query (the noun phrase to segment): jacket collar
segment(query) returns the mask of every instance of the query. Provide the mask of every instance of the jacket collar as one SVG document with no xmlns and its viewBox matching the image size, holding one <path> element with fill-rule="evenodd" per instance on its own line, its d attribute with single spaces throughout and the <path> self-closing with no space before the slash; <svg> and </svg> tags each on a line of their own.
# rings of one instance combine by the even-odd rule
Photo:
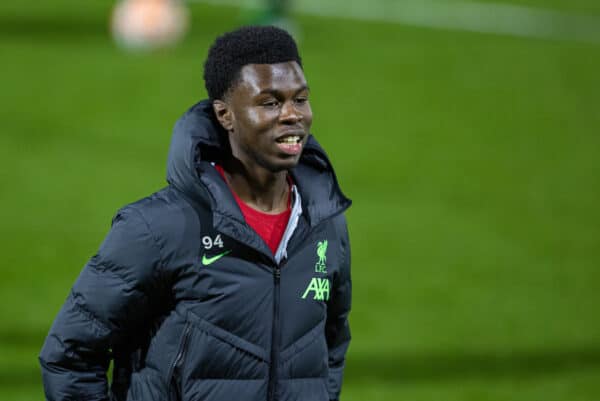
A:
<svg viewBox="0 0 600 401">
<path fill-rule="evenodd" d="M 177 122 L 174 128 L 167 162 L 167 181 L 194 201 L 210 205 L 213 212 L 213 221 L 215 228 L 238 239 L 247 238 L 248 245 L 258 248 L 267 247 L 256 235 L 247 235 L 254 233 L 247 225 L 228 187 L 210 163 L 221 159 L 223 153 L 231 151 L 226 133 L 215 118 L 210 101 L 204 100 L 191 107 Z M 344 211 L 351 205 L 351 201 L 342 192 L 338 184 L 337 179 L 328 157 L 315 138 L 311 135 L 306 143 L 298 165 L 290 171 L 301 196 L 303 213 L 312 227 L 327 219 Z"/>
</svg>

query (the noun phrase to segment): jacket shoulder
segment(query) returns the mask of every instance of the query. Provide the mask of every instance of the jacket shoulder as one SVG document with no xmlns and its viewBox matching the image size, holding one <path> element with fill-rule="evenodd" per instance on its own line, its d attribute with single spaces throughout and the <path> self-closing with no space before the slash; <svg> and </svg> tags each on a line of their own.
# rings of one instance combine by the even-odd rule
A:
<svg viewBox="0 0 600 401">
<path fill-rule="evenodd" d="M 344 242 L 348 242 L 348 235 L 349 237 L 348 231 L 347 220 L 344 212 L 339 214 L 332 219 L 332 223 L 335 229 L 337 234 Z"/>
<path fill-rule="evenodd" d="M 207 221 L 201 221 L 201 216 L 210 216 L 210 213 L 201 213 L 199 209 L 203 206 L 194 204 L 179 191 L 170 185 L 144 198 L 125 206 L 121 210 L 133 210 L 138 213 L 147 225 L 148 229 L 155 240 L 160 252 L 163 263 L 169 265 L 173 264 L 174 258 L 180 257 L 191 252 L 199 252 L 198 245 L 200 238 L 201 226 L 211 223 Z"/>
</svg>

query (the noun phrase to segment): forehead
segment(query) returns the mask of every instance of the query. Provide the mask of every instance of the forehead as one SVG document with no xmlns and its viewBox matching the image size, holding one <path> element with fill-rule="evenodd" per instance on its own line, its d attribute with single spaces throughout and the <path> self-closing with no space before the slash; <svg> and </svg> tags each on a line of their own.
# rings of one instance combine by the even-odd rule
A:
<svg viewBox="0 0 600 401">
<path fill-rule="evenodd" d="M 271 91 L 271 90 L 284 92 L 289 91 L 295 91 L 307 86 L 306 80 L 303 72 L 300 66 L 294 61 L 289 62 L 273 64 L 250 64 L 246 65 L 241 69 L 238 83 L 236 86 L 248 94 L 256 94 L 265 91 Z"/>
</svg>

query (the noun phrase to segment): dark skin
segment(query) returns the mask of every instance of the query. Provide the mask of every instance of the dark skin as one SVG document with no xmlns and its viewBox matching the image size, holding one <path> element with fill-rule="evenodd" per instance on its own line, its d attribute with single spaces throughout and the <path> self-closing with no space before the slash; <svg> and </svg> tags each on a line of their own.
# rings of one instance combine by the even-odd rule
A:
<svg viewBox="0 0 600 401">
<path fill-rule="evenodd" d="M 249 206 L 263 212 L 276 214 L 285 211 L 288 205 L 289 189 L 287 178 L 288 171 L 298 163 L 301 151 L 308 138 L 309 131 L 312 121 L 312 113 L 308 99 L 309 90 L 302 69 L 297 63 L 292 61 L 278 64 L 248 64 L 241 69 L 239 79 L 222 100 L 213 101 L 213 108 L 220 123 L 228 133 L 232 152 L 231 157 L 223 162 L 226 180 L 234 192 Z"/>
</svg>

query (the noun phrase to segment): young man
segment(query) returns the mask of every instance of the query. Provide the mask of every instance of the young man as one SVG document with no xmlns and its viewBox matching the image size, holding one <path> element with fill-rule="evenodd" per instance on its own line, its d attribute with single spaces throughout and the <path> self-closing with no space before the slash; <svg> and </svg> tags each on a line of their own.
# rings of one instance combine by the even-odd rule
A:
<svg viewBox="0 0 600 401">
<path fill-rule="evenodd" d="M 308 101 L 309 91 L 295 43 L 285 31 L 272 27 L 246 27 L 219 37 L 209 51 L 204 76 L 210 99 L 194 106 L 176 123 L 168 159 L 168 187 L 119 211 L 98 253 L 85 266 L 52 327 L 40 355 L 46 397 L 50 400 L 231 401 L 338 400 L 340 392 L 345 355 L 350 339 L 347 316 L 350 308 L 350 251 L 344 212 L 351 202 L 342 194 L 327 156 L 309 132 L 313 115 Z M 106 375 L 110 360 L 114 360 L 112 383 L 109 390 Z"/>
</svg>

